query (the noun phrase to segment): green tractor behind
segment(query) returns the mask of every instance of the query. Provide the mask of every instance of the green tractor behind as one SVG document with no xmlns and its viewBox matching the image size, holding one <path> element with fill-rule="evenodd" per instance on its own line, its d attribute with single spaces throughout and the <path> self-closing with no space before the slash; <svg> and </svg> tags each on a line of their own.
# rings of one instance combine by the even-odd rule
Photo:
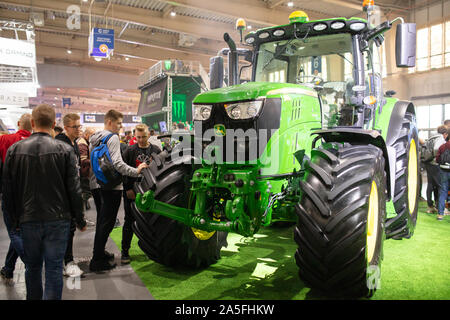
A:
<svg viewBox="0 0 450 320">
<path fill-rule="evenodd" d="M 340 18 L 312 21 L 300 10 L 291 14 L 289 24 L 254 31 L 245 36 L 246 48 L 238 48 L 227 33 L 224 38 L 229 47 L 220 53 L 228 55 L 228 86 L 223 87 L 223 57 L 211 58 L 211 83 L 213 90 L 199 94 L 194 101 L 195 134 L 176 137 L 180 142 L 170 151 L 161 153 L 144 173 L 143 180 L 135 184 L 136 200 L 133 210 L 137 221 L 133 227 L 140 247 L 150 259 L 168 266 L 206 267 L 218 261 L 222 247 L 227 245 L 227 235 L 231 232 L 251 237 L 261 228 L 277 222 L 295 223 L 294 240 L 298 246 L 295 257 L 301 279 L 311 287 L 331 296 L 356 297 L 370 297 L 378 287 L 384 240 L 388 238 L 400 239 L 412 237 L 417 219 L 419 183 L 418 131 L 416 125 L 414 104 L 383 95 L 379 49 L 384 40 L 383 33 L 389 30 L 397 19 L 373 26 L 367 20 L 359 18 Z M 415 63 L 415 24 L 402 23 L 397 25 L 396 42 L 397 67 L 412 67 Z M 239 56 L 251 63 L 252 81 L 240 83 Z"/>
</svg>

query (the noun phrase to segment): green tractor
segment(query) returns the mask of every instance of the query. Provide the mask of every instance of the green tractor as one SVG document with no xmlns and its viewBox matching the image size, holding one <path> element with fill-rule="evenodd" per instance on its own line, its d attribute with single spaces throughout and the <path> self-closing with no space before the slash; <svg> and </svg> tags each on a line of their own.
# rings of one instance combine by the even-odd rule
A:
<svg viewBox="0 0 450 320">
<path fill-rule="evenodd" d="M 223 57 L 211 58 L 211 90 L 200 94 L 194 100 L 195 134 L 176 137 L 180 142 L 169 152 L 165 151 L 158 155 L 135 186 L 137 196 L 133 210 L 136 218 L 133 226 L 140 247 L 150 259 L 167 266 L 207 267 L 220 259 L 221 248 L 227 245 L 227 235 L 231 232 L 250 237 L 263 228 L 279 222 L 295 224 L 293 237 L 298 247 L 295 258 L 301 280 L 311 287 L 331 296 L 348 297 L 371 297 L 379 285 L 383 243 L 386 238 L 402 239 L 413 236 L 417 218 L 419 185 L 418 138 L 414 104 L 393 98 L 391 93 L 383 94 L 378 49 L 384 40 L 383 33 L 391 29 L 397 19 L 373 26 L 364 18 L 340 18 L 310 21 L 302 11 L 291 13 L 289 24 L 254 31 L 245 36 L 246 48 L 238 48 L 227 33 L 224 38 L 229 47 L 220 53 L 228 54 L 228 86 L 223 87 Z M 396 59 L 398 67 L 413 67 L 415 63 L 416 31 L 415 24 L 398 23 L 396 37 Z M 239 56 L 251 63 L 252 81 L 240 81 Z M 371 5 L 365 8 L 370 13 Z"/>
</svg>

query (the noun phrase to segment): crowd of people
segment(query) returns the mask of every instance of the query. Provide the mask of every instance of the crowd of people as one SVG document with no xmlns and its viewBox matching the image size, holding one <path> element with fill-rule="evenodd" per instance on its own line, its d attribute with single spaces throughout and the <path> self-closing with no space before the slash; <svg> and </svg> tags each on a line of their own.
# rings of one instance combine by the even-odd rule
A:
<svg viewBox="0 0 450 320">
<path fill-rule="evenodd" d="M 96 132 L 89 128 L 83 131 L 79 115 L 72 113 L 66 114 L 63 118 L 63 128 L 55 127 L 55 110 L 46 104 L 42 104 L 33 109 L 32 113 L 22 115 L 18 122 L 19 130 L 15 133 L 0 136 L 0 143 L 2 207 L 3 216 L 10 240 L 10 246 L 0 275 L 7 280 L 12 279 L 18 256 L 24 262 L 27 299 L 37 300 L 44 299 L 61 299 L 63 286 L 63 276 L 79 277 L 83 272 L 74 261 L 73 252 L 73 240 L 77 229 L 83 233 L 87 228 L 87 221 L 84 214 L 89 198 L 93 197 L 96 209 L 95 235 L 93 245 L 93 255 L 88 266 L 91 272 L 99 272 L 115 268 L 114 255 L 105 250 L 107 240 L 116 222 L 119 208 L 122 198 L 124 202 L 125 219 L 122 231 L 121 264 L 130 263 L 129 251 L 133 234 L 132 225 L 134 217 L 130 207 L 135 198 L 133 186 L 143 169 L 147 168 L 155 155 L 161 152 L 161 145 L 154 132 L 149 130 L 145 124 L 136 125 L 133 138 L 136 142 L 126 145 L 119 140 L 119 133 L 122 129 L 123 114 L 115 110 L 110 110 L 105 114 L 104 129 Z M 90 156 L 93 149 L 108 136 L 106 146 L 109 152 L 114 169 L 121 175 L 121 182 L 112 188 L 107 188 L 101 185 L 93 173 Z M 45 263 L 45 284 L 42 283 L 42 270 Z"/>
<path fill-rule="evenodd" d="M 431 137 L 426 141 L 421 140 L 420 143 L 422 146 L 422 155 L 429 154 L 428 158 L 422 157 L 422 162 L 426 172 L 427 180 L 426 198 L 428 207 L 427 213 L 432 214 L 437 213 L 437 220 L 442 221 L 444 216 L 450 214 L 450 213 L 446 207 L 450 182 L 450 154 L 450 120 L 445 120 L 444 124 L 439 126 L 437 129 L 437 134 Z"/>
</svg>

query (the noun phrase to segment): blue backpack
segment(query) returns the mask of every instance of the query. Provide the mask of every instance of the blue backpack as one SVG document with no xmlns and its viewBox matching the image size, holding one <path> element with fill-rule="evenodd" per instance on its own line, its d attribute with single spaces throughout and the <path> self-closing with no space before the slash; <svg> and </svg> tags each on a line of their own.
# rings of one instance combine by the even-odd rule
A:
<svg viewBox="0 0 450 320">
<path fill-rule="evenodd" d="M 107 141 L 115 134 L 109 134 L 108 136 L 104 137 L 101 141 L 99 145 L 92 149 L 90 156 L 92 169 L 95 176 L 99 185 L 104 189 L 112 189 L 121 183 L 122 183 L 122 176 L 115 170 L 107 145 Z"/>
</svg>

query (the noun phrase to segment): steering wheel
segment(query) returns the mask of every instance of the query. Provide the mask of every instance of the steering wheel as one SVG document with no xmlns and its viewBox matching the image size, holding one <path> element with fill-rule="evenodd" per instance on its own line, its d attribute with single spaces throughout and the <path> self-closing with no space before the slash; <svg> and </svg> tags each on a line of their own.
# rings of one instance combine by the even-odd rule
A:
<svg viewBox="0 0 450 320">
<path fill-rule="evenodd" d="M 306 75 L 302 76 L 298 76 L 296 79 L 296 82 L 299 83 L 309 84 L 318 85 L 322 85 L 324 82 L 323 78 L 319 76 L 313 75 Z M 310 81 L 304 82 L 303 81 L 308 79 L 309 80 L 310 78 Z"/>
</svg>

